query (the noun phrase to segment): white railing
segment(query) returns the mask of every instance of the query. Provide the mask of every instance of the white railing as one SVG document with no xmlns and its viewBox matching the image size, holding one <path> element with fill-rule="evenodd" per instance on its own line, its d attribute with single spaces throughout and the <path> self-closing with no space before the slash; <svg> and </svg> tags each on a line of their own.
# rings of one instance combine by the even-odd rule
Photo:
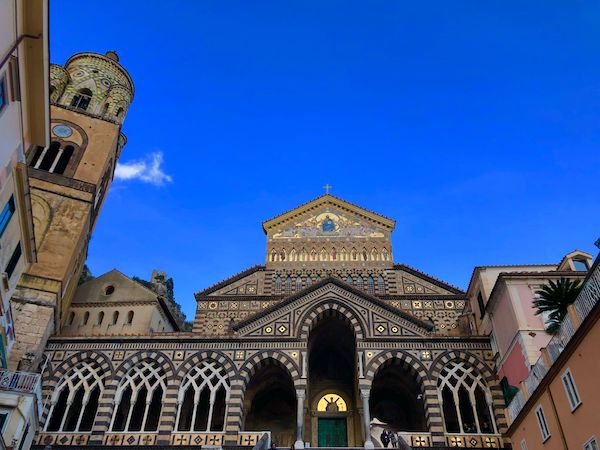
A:
<svg viewBox="0 0 600 450">
<path fill-rule="evenodd" d="M 41 375 L 37 373 L 25 372 L 14 372 L 6 370 L 0 370 L 0 390 L 8 391 L 12 391 L 31 394 L 35 394 L 39 417 L 42 413 L 41 392 Z"/>
<path fill-rule="evenodd" d="M 573 309 L 580 323 L 584 321 L 587 316 L 600 300 L 600 266 L 598 258 L 573 304 Z M 527 400 L 534 392 L 550 368 L 547 364 L 543 357 L 540 357 L 534 366 L 533 365 L 527 378 L 524 382 L 527 398 L 521 389 L 513 398 L 508 406 L 508 414 L 511 422 L 514 421 L 524 406 Z M 577 328 L 574 324 L 571 315 L 567 315 L 562 322 L 558 331 L 552 338 L 546 347 L 549 363 L 552 364 L 557 360 L 575 333 Z"/>
</svg>

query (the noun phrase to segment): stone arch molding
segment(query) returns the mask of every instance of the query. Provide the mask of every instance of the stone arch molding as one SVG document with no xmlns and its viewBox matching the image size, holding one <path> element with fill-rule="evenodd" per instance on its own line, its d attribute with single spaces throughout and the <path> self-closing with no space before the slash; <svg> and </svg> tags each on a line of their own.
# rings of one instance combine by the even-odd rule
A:
<svg viewBox="0 0 600 450">
<path fill-rule="evenodd" d="M 286 370 L 295 386 L 298 387 L 303 384 L 300 373 L 300 369 L 290 356 L 282 352 L 276 351 L 263 351 L 253 355 L 244 363 L 239 372 L 239 376 L 242 382 L 241 388 L 244 393 L 253 375 L 268 361 L 271 361 Z"/>
<path fill-rule="evenodd" d="M 426 367 L 414 356 L 404 351 L 399 350 L 397 351 L 389 351 L 379 354 L 373 358 L 367 363 L 365 373 L 365 380 L 371 385 L 379 371 L 395 359 L 401 361 L 411 371 L 424 391 L 426 387 L 426 382 L 428 379 L 428 372 Z"/>
<path fill-rule="evenodd" d="M 257 337 L 274 337 L 307 339 L 313 321 L 323 314 L 326 310 L 339 312 L 353 327 L 357 339 L 363 339 L 369 337 L 380 337 L 396 335 L 427 336 L 429 332 L 420 321 L 411 317 L 399 310 L 394 309 L 367 295 L 361 295 L 345 288 L 341 284 L 331 281 L 313 290 L 289 297 L 274 305 L 255 316 L 240 323 L 234 327 L 240 336 Z"/>
</svg>

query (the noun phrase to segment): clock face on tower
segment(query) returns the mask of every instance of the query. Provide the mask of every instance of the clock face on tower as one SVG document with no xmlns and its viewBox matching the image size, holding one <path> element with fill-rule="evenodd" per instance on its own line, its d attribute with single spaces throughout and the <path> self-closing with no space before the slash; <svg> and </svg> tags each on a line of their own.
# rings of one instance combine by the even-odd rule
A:
<svg viewBox="0 0 600 450">
<path fill-rule="evenodd" d="M 62 138 L 66 138 L 71 136 L 72 134 L 72 129 L 69 127 L 65 125 L 55 125 L 52 130 L 55 135 Z"/>
</svg>

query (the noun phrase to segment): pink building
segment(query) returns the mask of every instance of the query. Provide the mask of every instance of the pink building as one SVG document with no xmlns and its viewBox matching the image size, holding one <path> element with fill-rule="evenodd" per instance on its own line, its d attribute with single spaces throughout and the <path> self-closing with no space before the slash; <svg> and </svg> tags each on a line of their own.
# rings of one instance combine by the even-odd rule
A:
<svg viewBox="0 0 600 450">
<path fill-rule="evenodd" d="M 559 264 L 492 266 L 484 266 L 476 267 L 471 278 L 467 292 L 470 324 L 473 333 L 490 336 L 494 352 L 498 377 L 513 386 L 517 386 L 527 378 L 531 366 L 540 358 L 540 349 L 546 346 L 551 337 L 545 330 L 544 316 L 535 314 L 536 310 L 532 302 L 537 296 L 536 291 L 550 280 L 557 280 L 562 277 L 574 280 L 583 280 L 592 264 L 592 255 L 581 251 L 574 251 L 564 256 Z"/>
</svg>

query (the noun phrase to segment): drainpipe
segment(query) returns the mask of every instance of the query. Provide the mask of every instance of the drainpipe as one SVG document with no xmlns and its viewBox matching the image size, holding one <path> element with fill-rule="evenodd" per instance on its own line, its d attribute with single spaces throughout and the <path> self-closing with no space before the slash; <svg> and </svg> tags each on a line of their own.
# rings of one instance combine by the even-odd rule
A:
<svg viewBox="0 0 600 450">
<path fill-rule="evenodd" d="M 559 428 L 559 431 L 562 443 L 563 443 L 563 447 L 567 450 L 569 450 L 569 446 L 568 446 L 562 426 L 552 394 L 550 384 L 547 389 L 551 404 L 553 412 Z"/>
</svg>

